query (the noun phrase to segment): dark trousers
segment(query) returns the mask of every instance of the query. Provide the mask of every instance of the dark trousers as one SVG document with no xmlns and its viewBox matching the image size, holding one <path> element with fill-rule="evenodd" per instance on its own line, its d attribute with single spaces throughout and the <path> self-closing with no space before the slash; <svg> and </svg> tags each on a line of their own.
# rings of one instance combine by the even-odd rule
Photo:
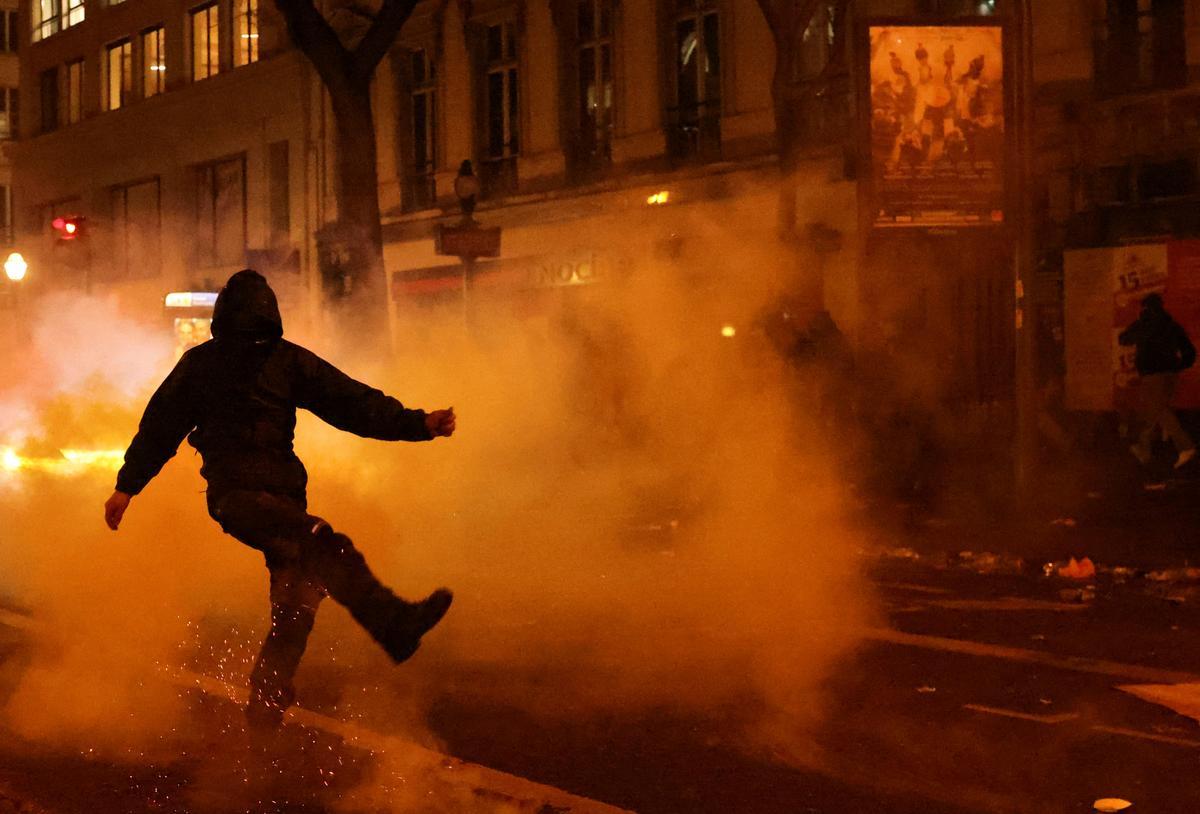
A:
<svg viewBox="0 0 1200 814">
<path fill-rule="evenodd" d="M 307 513 L 304 496 L 287 496 L 255 491 L 232 491 L 217 493 L 209 492 L 209 511 L 227 533 L 264 554 L 270 575 L 271 626 L 250 677 L 250 701 L 246 712 L 252 727 L 278 727 L 287 708 L 295 701 L 294 679 L 321 601 L 327 594 L 342 605 L 378 641 L 383 639 L 398 610 L 405 604 L 378 581 L 348 537 L 335 532 L 324 520 Z"/>
</svg>

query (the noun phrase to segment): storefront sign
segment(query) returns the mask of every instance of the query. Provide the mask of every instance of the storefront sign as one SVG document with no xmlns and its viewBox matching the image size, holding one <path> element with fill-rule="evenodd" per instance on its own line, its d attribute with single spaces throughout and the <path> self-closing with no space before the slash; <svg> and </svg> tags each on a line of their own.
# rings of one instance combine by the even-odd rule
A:
<svg viewBox="0 0 1200 814">
<path fill-rule="evenodd" d="M 1000 225 L 1005 218 L 1005 112 L 1003 34 L 999 25 L 900 25 L 868 25 L 867 99 L 870 115 L 865 153 L 870 157 L 867 198 L 875 228 L 933 228 Z"/>
</svg>

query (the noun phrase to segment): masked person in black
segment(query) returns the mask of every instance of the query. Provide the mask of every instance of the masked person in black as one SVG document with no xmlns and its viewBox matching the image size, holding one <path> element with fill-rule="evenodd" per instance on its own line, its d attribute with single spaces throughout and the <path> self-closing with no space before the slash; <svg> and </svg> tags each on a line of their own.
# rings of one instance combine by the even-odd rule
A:
<svg viewBox="0 0 1200 814">
<path fill-rule="evenodd" d="M 1144 296 L 1140 316 L 1119 335 L 1119 343 L 1124 346 L 1135 346 L 1135 366 L 1139 376 L 1139 397 L 1143 427 L 1138 441 L 1130 449 L 1143 465 L 1151 460 L 1151 445 L 1155 431 L 1159 427 L 1173 441 L 1178 453 L 1175 467 L 1180 468 L 1195 456 L 1195 444 L 1183 428 L 1170 406 L 1179 372 L 1192 367 L 1196 358 L 1196 351 L 1186 332 L 1166 311 L 1161 295 L 1153 293 Z"/>
<path fill-rule="evenodd" d="M 116 531 L 128 505 L 176 452 L 185 435 L 202 456 L 209 513 L 229 535 L 264 553 L 270 576 L 271 627 L 250 677 L 251 693 L 246 715 L 253 729 L 275 729 L 294 700 L 293 679 L 323 596 L 333 596 L 398 664 L 414 654 L 423 635 L 439 622 L 450 606 L 452 593 L 441 588 L 419 603 L 405 602 L 379 582 L 349 538 L 334 531 L 327 522 L 307 512 L 307 472 L 292 448 L 297 408 L 307 409 L 338 429 L 380 440 L 426 441 L 455 432 L 454 409 L 427 412 L 405 408 L 399 401 L 349 377 L 309 351 L 283 339 L 282 322 L 274 294 L 263 276 L 248 268 L 233 275 L 217 297 L 212 322 L 213 339 L 187 351 L 150 400 L 117 477 L 116 490 L 105 505 L 106 523 Z"/>
</svg>

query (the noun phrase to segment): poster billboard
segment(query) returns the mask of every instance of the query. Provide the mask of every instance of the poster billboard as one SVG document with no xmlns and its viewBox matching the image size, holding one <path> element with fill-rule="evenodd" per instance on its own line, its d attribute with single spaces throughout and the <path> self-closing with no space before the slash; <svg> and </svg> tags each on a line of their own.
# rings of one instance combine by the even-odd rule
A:
<svg viewBox="0 0 1200 814">
<path fill-rule="evenodd" d="M 1064 254 L 1066 400 L 1069 409 L 1132 411 L 1137 405 L 1135 349 L 1118 344 L 1119 333 L 1139 316 L 1142 298 L 1151 293 L 1162 294 L 1166 308 L 1195 341 L 1200 340 L 1200 241 L 1176 241 L 1172 242 L 1070 251 Z M 1173 403 L 1178 407 L 1200 408 L 1200 371 L 1194 368 L 1181 374 Z"/>
<path fill-rule="evenodd" d="M 867 68 L 869 109 L 870 205 L 875 228 L 999 226 L 1005 219 L 1005 164 L 1006 138 L 1003 31 L 997 24 L 910 25 L 906 24 L 868 24 L 869 60 Z"/>
</svg>

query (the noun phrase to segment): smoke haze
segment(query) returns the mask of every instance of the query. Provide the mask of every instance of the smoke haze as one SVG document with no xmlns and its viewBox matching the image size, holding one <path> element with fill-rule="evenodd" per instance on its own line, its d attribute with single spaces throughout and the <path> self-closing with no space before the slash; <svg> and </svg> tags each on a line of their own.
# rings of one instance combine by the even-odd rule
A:
<svg viewBox="0 0 1200 814">
<path fill-rule="evenodd" d="M 847 497 L 824 426 L 808 414 L 811 394 L 753 329 L 759 312 L 787 283 L 778 258 L 737 245 L 735 224 L 693 224 L 712 235 L 706 246 L 728 246 L 730 286 L 682 275 L 635 234 L 618 237 L 635 252 L 627 280 L 562 293 L 568 304 L 518 321 L 481 298 L 466 331 L 461 306 L 399 311 L 399 355 L 386 366 L 344 353 L 330 360 L 415 407 L 456 407 L 457 435 L 427 444 L 392 445 L 350 438 L 303 415 L 296 448 L 310 470 L 310 510 L 352 538 L 384 581 L 410 599 L 444 584 L 456 590 L 455 606 L 410 664 L 393 669 L 343 611 L 325 603 L 298 683 L 301 701 L 436 746 L 426 716 L 446 677 L 478 664 L 505 683 L 487 690 L 549 713 L 574 716 L 662 707 L 701 710 L 753 699 L 744 727 L 748 745 L 800 751 L 821 715 L 823 686 L 873 612 L 856 556 L 857 536 L 845 517 Z M 198 665 L 241 687 L 267 624 L 267 579 L 260 555 L 225 536 L 205 514 L 198 460 L 186 442 L 158 480 L 133 501 L 119 534 L 103 527 L 101 505 L 112 489 L 112 469 L 0 471 L 0 598 L 31 610 L 42 625 L 29 658 L 0 679 L 11 688 L 3 723 L 26 737 L 138 759 L 153 757 L 166 734 L 186 724 L 187 704 L 158 673 Z M 25 370 L 0 397 L 0 448 L 124 448 L 149 393 L 170 366 L 168 328 L 131 321 L 103 300 L 58 295 L 43 302 L 30 321 L 31 351 L 0 360 L 0 370 Z M 323 356 L 328 349 L 317 339 L 304 343 Z"/>
</svg>

